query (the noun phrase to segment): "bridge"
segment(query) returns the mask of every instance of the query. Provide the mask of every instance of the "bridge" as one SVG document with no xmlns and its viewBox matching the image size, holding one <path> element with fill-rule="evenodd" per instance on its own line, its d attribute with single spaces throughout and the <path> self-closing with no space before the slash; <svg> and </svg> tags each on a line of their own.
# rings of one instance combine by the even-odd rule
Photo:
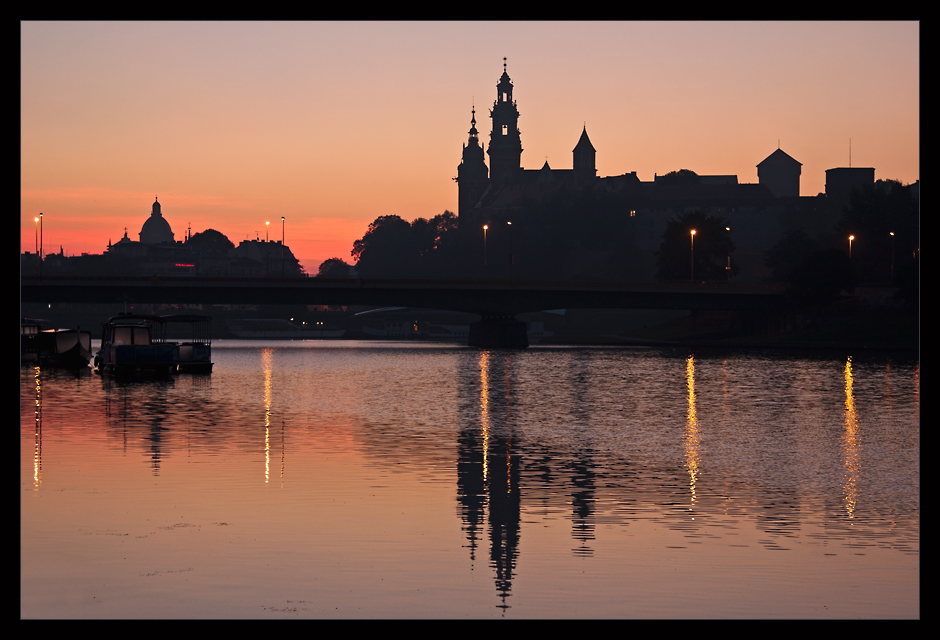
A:
<svg viewBox="0 0 940 640">
<path fill-rule="evenodd" d="M 122 300 L 144 303 L 191 304 L 274 304 L 400 306 L 465 312 L 481 315 L 481 321 L 471 325 L 470 345 L 483 346 L 527 346 L 524 323 L 514 320 L 521 313 L 561 308 L 610 309 L 661 309 L 722 310 L 770 313 L 783 311 L 793 304 L 781 287 L 737 285 L 732 284 L 569 282 L 421 279 L 417 280 L 362 278 L 243 278 L 100 276 L 47 277 L 23 276 L 21 280 L 21 301 L 31 303 L 111 303 Z"/>
</svg>

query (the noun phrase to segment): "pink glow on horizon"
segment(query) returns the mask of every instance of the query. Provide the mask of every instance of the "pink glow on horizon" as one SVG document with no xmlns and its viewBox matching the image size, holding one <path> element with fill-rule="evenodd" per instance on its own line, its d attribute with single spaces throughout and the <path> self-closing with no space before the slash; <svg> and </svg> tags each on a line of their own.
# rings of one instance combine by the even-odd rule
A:
<svg viewBox="0 0 940 640">
<path fill-rule="evenodd" d="M 380 214 L 427 218 L 457 207 L 456 171 L 474 103 L 482 140 L 488 141 L 488 112 L 505 55 L 521 115 L 524 168 L 568 168 L 584 122 L 597 152 L 598 176 L 636 172 L 642 181 L 683 167 L 704 174 L 737 174 L 739 182 L 757 182 L 756 165 L 779 146 L 802 164 L 801 194 L 811 196 L 825 190 L 825 169 L 848 165 L 848 140 L 852 138 L 852 166 L 876 167 L 876 179 L 919 179 L 919 24 L 915 22 L 655 23 L 120 23 L 23 22 L 21 26 L 21 247 L 34 251 L 34 217 L 43 211 L 43 247 L 46 252 L 99 253 L 125 233 L 135 241 L 156 194 L 177 239 L 212 227 L 235 243 L 264 234 L 264 221 L 271 220 L 271 239 L 280 239 L 279 218 L 287 218 L 286 243 L 309 271 L 331 256 L 349 260 L 353 243 Z"/>
</svg>

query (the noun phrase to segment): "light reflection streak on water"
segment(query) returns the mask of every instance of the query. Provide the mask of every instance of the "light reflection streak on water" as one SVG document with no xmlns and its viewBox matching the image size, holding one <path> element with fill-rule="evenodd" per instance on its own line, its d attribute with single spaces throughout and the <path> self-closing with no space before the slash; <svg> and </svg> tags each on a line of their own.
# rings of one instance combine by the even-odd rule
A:
<svg viewBox="0 0 940 640">
<path fill-rule="evenodd" d="M 445 353 L 461 373 L 457 408 L 428 407 L 428 395 L 384 396 L 350 422 L 370 464 L 361 475 L 390 477 L 388 495 L 411 508 L 428 488 L 427 513 L 442 514 L 455 500 L 447 486 L 457 472 L 459 523 L 466 539 L 417 540 L 412 525 L 392 512 L 388 522 L 402 522 L 373 557 L 355 523 L 341 529 L 296 515 L 298 503 L 328 504 L 317 491 L 342 491 L 313 458 L 334 436 L 335 414 L 321 409 L 323 399 L 351 393 L 341 374 L 323 377 L 333 386 L 305 395 L 298 379 L 299 352 L 252 347 L 222 353 L 241 367 L 220 367 L 213 388 L 196 397 L 182 377 L 166 388 L 166 402 L 154 403 L 152 384 L 84 384 L 80 394 L 70 393 L 71 378 L 24 369 L 22 414 L 24 495 L 28 491 L 29 562 L 51 564 L 45 542 L 53 532 L 58 549 L 95 544 L 103 553 L 80 567 L 89 575 L 125 575 L 164 572 L 146 583 L 175 579 L 206 607 L 230 597 L 231 589 L 213 592 L 191 584 L 195 573 L 174 574 L 189 565 L 197 530 L 206 547 L 230 539 L 234 548 L 246 534 L 213 521 L 241 521 L 261 532 L 268 528 L 250 509 L 264 503 L 284 526 L 218 560 L 203 563 L 215 584 L 244 584 L 246 575 L 261 575 L 251 606 L 310 598 L 310 578 L 337 557 L 350 557 L 355 572 L 340 566 L 332 577 L 348 581 L 349 604 L 364 605 L 363 583 L 381 587 L 374 599 L 397 597 L 428 576 L 414 559 L 437 547 L 444 582 L 430 583 L 439 591 L 452 590 L 469 618 L 497 602 L 508 616 L 511 595 L 519 615 L 587 615 L 596 601 L 617 594 L 601 613 L 612 616 L 670 615 L 683 588 L 724 605 L 716 576 L 739 585 L 778 578 L 785 588 L 766 588 L 773 610 L 812 616 L 802 584 L 849 584 L 859 574 L 886 576 L 887 553 L 901 554 L 906 568 L 919 549 L 916 391 L 917 375 L 907 361 L 891 362 L 884 381 L 865 360 L 796 361 L 793 382 L 801 395 L 774 416 L 755 396 L 772 397 L 779 387 L 779 370 L 790 360 L 764 362 L 739 356 L 723 360 L 686 353 L 686 397 L 679 396 L 678 358 L 630 352 L 591 351 L 580 369 L 571 366 L 570 350 L 534 350 L 510 356 L 492 351 Z M 282 468 L 287 444 L 291 446 L 294 482 L 275 495 L 255 482 L 257 425 L 243 416 L 257 416 L 257 397 L 242 393 L 262 383 L 266 433 L 273 427 L 273 365 L 279 366 Z M 860 444 L 860 412 L 866 411 L 866 480 L 847 518 L 845 502 L 848 407 L 855 411 L 856 444 Z M 177 459 L 166 478 L 147 479 L 145 463 L 153 415 L 164 415 L 165 455 L 182 453 L 178 438 L 193 436 L 192 460 Z M 126 492 L 133 520 L 114 507 L 117 492 L 90 491 L 85 465 L 94 465 L 111 486 L 126 482 L 141 494 Z M 444 427 L 429 433 L 387 429 L 389 409 Z M 563 604 L 557 592 L 537 594 L 533 587 L 568 581 L 577 572 L 591 578 Z M 593 383 L 633 368 L 639 401 L 626 405 L 622 386 Z M 376 491 L 364 482 L 348 490 L 369 519 Z M 212 505 L 203 516 L 175 510 L 181 495 L 192 495 Z M 72 512 L 69 502 L 80 498 L 100 523 L 98 536 Z M 373 580 L 376 560 L 394 566 L 402 581 Z M 733 617 L 756 588 L 740 586 L 732 607 L 714 610 Z M 642 567 L 665 566 L 688 579 L 647 588 L 643 581 L 664 580 L 665 571 Z M 424 590 L 401 612 L 416 616 L 430 610 Z M 696 365 L 702 368 L 704 426 L 697 421 Z M 165 587 L 140 585 L 123 597 L 165 604 L 146 590 Z M 545 381 L 592 392 L 543 395 Z M 782 486 L 766 475 L 766 461 L 790 471 Z M 605 525 L 588 550 L 584 530 L 594 518 Z M 682 512 L 681 464 L 687 467 L 691 500 Z M 206 479 L 239 498 L 218 500 L 216 490 L 199 493 Z M 866 608 L 880 597 L 884 579 L 862 593 Z M 426 457 L 435 464 L 412 475 L 399 470 Z M 354 390 L 398 388 L 384 377 Z M 350 511 L 326 511 L 322 522 L 340 522 Z M 283 573 L 292 574 L 283 593 L 269 595 Z M 207 429 L 193 427 L 193 410 L 204 411 Z M 198 528 L 168 530 L 183 516 Z M 53 588 L 80 591 L 65 575 Z M 673 570 L 676 552 L 688 556 L 681 573 Z M 799 539 L 800 551 L 780 555 L 779 549 Z M 845 370 L 842 390 L 832 376 L 840 363 Z M 459 408 L 459 433 L 445 428 Z M 859 403 L 854 403 L 854 369 L 859 369 Z M 840 615 L 871 615 L 871 609 L 846 609 Z M 688 419 L 680 433 L 677 420 L 685 403 Z M 456 435 L 459 454 L 453 469 L 450 450 Z M 623 408 L 637 418 L 624 430 Z M 40 460 L 40 434 L 51 455 Z M 361 606 L 371 616 L 395 613 Z M 781 429 L 767 429 L 768 416 L 781 423 Z M 568 414 L 583 428 L 565 428 Z M 382 353 L 399 366 L 401 353 Z M 167 554 L 154 568 L 154 550 Z M 572 549 L 568 541 L 579 541 L 586 552 Z M 536 598 L 551 603 L 533 611 Z M 624 576 L 635 565 L 636 580 Z"/>
<path fill-rule="evenodd" d="M 843 444 L 843 463 L 846 470 L 846 478 L 843 489 L 846 509 L 849 518 L 853 518 L 856 509 L 858 498 L 858 482 L 860 473 L 859 428 L 853 392 L 854 377 L 853 377 L 851 356 L 849 356 L 844 368 L 845 402 Z"/>
<path fill-rule="evenodd" d="M 690 355 L 686 362 L 686 377 L 688 392 L 688 403 L 685 446 L 687 465 L 690 478 L 690 490 L 691 498 L 689 511 L 693 507 L 696 499 L 696 483 L 700 461 L 700 437 L 696 409 L 694 356 Z"/>
<path fill-rule="evenodd" d="M 265 483 L 269 483 L 270 473 L 270 422 L 272 398 L 272 376 L 273 364 L 272 362 L 274 350 L 270 348 L 261 349 L 263 372 L 264 370 L 264 393 L 265 423 L 265 442 L 264 446 L 265 454 Z"/>
<path fill-rule="evenodd" d="M 42 430 L 42 389 L 40 375 L 40 368 L 37 364 L 34 368 L 36 398 L 35 403 L 35 442 L 33 480 L 34 490 L 38 490 L 42 482 L 42 467 L 41 452 Z"/>
<path fill-rule="evenodd" d="M 481 435 L 483 450 L 483 481 L 486 482 L 488 478 L 488 457 L 490 426 L 489 405 L 489 382 L 488 378 L 489 356 L 489 352 L 485 350 L 480 353 L 480 362 L 479 360 L 481 383 L 480 399 L 481 413 Z"/>
</svg>

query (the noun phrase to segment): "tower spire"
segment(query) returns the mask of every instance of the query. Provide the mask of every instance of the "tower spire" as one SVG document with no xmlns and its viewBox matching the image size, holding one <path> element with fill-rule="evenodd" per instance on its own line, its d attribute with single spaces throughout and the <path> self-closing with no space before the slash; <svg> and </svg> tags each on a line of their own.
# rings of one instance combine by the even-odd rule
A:
<svg viewBox="0 0 940 640">
<path fill-rule="evenodd" d="M 475 104 L 472 107 L 471 130 L 470 128 L 469 134 L 471 139 L 478 139 L 478 132 L 476 128 L 475 111 Z"/>
<path fill-rule="evenodd" d="M 517 179 L 521 166 L 521 142 L 518 124 L 519 113 L 513 99 L 513 85 L 507 71 L 506 59 L 504 56 L 504 70 L 497 84 L 497 97 L 491 110 L 492 128 L 487 152 L 490 158 L 490 178 L 499 183 L 510 183 Z"/>
</svg>

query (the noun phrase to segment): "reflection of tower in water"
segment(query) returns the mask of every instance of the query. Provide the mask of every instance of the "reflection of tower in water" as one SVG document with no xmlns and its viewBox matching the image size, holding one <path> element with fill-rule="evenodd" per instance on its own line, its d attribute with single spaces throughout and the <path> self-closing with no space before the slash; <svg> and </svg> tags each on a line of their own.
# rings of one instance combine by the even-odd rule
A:
<svg viewBox="0 0 940 640">
<path fill-rule="evenodd" d="M 593 556 L 593 549 L 586 544 L 595 539 L 595 532 L 594 517 L 596 497 L 596 474 L 589 450 L 581 450 L 577 459 L 570 465 L 572 473 L 572 481 L 574 488 L 571 494 L 572 514 L 572 537 L 581 543 L 580 547 L 572 550 L 576 555 L 585 556 Z"/>
<path fill-rule="evenodd" d="M 510 594 L 518 550 L 520 513 L 519 462 L 513 454 L 513 440 L 511 426 L 511 369 L 512 357 L 509 353 L 498 359 L 491 351 L 481 351 L 479 361 L 479 423 L 471 420 L 458 436 L 458 502 L 471 553 L 471 559 L 475 559 L 479 531 L 487 520 L 490 539 L 490 564 L 495 571 L 495 584 L 502 601 L 500 608 L 507 608 L 506 599 Z M 501 365 L 503 377 L 491 370 Z"/>
<path fill-rule="evenodd" d="M 593 556 L 593 548 L 587 544 L 595 539 L 596 477 L 595 465 L 593 459 L 593 450 L 590 443 L 591 417 L 589 409 L 592 405 L 590 394 L 593 382 L 590 352 L 576 352 L 570 360 L 570 371 L 572 375 L 572 413 L 571 420 L 576 424 L 582 425 L 579 447 L 573 459 L 565 464 L 565 469 L 569 472 L 572 486 L 570 495 L 572 530 L 572 538 L 580 543 L 579 547 L 572 549 L 573 553 L 580 556 Z"/>
</svg>

